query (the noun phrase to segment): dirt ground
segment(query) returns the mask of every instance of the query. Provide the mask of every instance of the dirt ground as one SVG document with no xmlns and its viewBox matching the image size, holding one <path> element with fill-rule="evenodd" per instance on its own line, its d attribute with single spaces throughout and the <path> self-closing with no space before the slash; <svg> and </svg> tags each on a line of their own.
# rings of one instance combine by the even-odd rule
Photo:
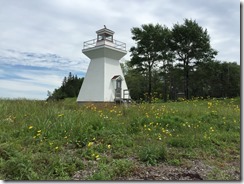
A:
<svg viewBox="0 0 244 184">
<path fill-rule="evenodd" d="M 223 178 L 219 180 L 241 180 L 240 167 L 240 162 L 234 162 L 229 164 L 226 169 L 220 170 L 213 167 L 207 165 L 200 161 L 188 161 L 188 163 L 183 166 L 173 166 L 166 164 L 162 163 L 155 166 L 147 166 L 143 164 L 136 163 L 133 171 L 130 176 L 124 177 L 119 177 L 114 180 L 170 180 L 217 180 L 214 178 Z M 72 179 L 76 180 L 86 180 L 86 178 L 90 176 L 96 172 L 97 165 L 95 162 L 93 166 L 86 170 L 76 172 Z M 209 179 L 209 175 L 211 175 L 210 179 Z"/>
</svg>

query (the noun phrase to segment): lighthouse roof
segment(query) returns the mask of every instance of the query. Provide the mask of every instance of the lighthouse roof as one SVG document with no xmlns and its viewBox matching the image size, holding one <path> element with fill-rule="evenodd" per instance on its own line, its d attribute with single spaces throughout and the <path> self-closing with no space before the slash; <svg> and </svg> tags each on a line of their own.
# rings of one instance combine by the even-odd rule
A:
<svg viewBox="0 0 244 184">
<path fill-rule="evenodd" d="M 123 80 L 122 76 L 120 75 L 116 75 L 112 77 L 112 80 L 117 80 L 118 79 Z"/>
<path fill-rule="evenodd" d="M 99 35 L 104 34 L 104 33 L 109 35 L 113 35 L 114 33 L 115 32 L 111 30 L 106 28 L 102 28 L 104 29 L 101 29 L 95 32 Z"/>
</svg>

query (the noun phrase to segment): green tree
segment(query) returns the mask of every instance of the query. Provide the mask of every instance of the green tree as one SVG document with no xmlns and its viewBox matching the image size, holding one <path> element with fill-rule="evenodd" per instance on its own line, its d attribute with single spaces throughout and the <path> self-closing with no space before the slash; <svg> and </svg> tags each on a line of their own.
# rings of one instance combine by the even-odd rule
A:
<svg viewBox="0 0 244 184">
<path fill-rule="evenodd" d="M 83 82 L 84 78 L 79 78 L 76 76 L 72 75 L 71 71 L 68 76 L 69 77 L 64 77 L 61 87 L 57 89 L 56 88 L 52 94 L 49 90 L 48 92 L 48 96 L 47 100 L 58 100 L 71 97 L 77 97 L 80 89 Z"/>
<path fill-rule="evenodd" d="M 152 72 L 153 70 L 157 65 L 160 61 L 168 59 L 169 56 L 170 58 L 168 43 L 169 43 L 168 39 L 170 39 L 170 30 L 166 27 L 164 25 L 164 27 L 158 24 L 155 25 L 151 24 L 144 24 L 140 27 L 142 28 L 135 27 L 131 29 L 132 35 L 132 39 L 136 41 L 136 47 L 132 46 L 130 50 L 132 58 L 130 62 L 132 66 L 134 66 L 139 69 L 139 71 L 146 73 L 146 74 L 148 78 L 148 98 L 149 102 L 151 102 L 152 92 Z"/>
<path fill-rule="evenodd" d="M 192 82 L 190 85 L 191 90 L 192 88 L 192 92 L 193 96 L 198 96 L 207 97 L 207 96 L 220 98 L 221 97 L 235 97 L 240 95 L 240 66 L 236 64 L 238 63 L 232 62 L 227 62 L 215 61 L 209 60 L 211 61 L 199 63 L 197 64 L 194 72 L 192 72 Z"/>
<path fill-rule="evenodd" d="M 176 59 L 177 60 L 182 64 L 184 71 L 184 85 L 185 95 L 188 100 L 189 98 L 189 75 L 190 71 L 197 62 L 201 62 L 212 59 L 217 55 L 217 51 L 211 48 L 210 41 L 210 37 L 207 32 L 207 29 L 204 30 L 202 27 L 200 27 L 196 21 L 185 19 L 184 23 L 182 24 L 178 24 L 178 23 L 173 25 L 171 43 L 171 48 L 175 55 Z"/>
</svg>

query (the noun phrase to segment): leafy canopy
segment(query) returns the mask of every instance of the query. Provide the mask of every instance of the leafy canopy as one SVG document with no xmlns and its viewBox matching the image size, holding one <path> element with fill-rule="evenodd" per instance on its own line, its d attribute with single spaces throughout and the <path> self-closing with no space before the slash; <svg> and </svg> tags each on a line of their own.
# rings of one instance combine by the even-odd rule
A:
<svg viewBox="0 0 244 184">
<path fill-rule="evenodd" d="M 216 54 L 217 56 L 217 51 L 211 48 L 210 41 L 210 37 L 207 32 L 207 29 L 204 30 L 201 26 L 198 25 L 196 21 L 185 19 L 184 24 L 180 25 L 181 24 L 174 24 L 172 31 L 171 48 L 172 50 L 175 54 L 177 60 L 179 61 L 183 61 L 187 63 L 189 63 L 192 59 L 196 62 L 210 60 L 208 59 L 213 59 Z"/>
</svg>

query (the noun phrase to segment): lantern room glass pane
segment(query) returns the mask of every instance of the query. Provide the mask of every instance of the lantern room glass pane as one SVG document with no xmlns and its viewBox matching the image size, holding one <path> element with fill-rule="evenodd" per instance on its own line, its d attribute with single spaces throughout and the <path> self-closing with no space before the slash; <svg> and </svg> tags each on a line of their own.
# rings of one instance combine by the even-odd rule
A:
<svg viewBox="0 0 244 184">
<path fill-rule="evenodd" d="M 112 35 L 107 35 L 106 37 L 106 41 L 107 40 L 112 42 L 113 40 L 113 39 Z"/>
</svg>

